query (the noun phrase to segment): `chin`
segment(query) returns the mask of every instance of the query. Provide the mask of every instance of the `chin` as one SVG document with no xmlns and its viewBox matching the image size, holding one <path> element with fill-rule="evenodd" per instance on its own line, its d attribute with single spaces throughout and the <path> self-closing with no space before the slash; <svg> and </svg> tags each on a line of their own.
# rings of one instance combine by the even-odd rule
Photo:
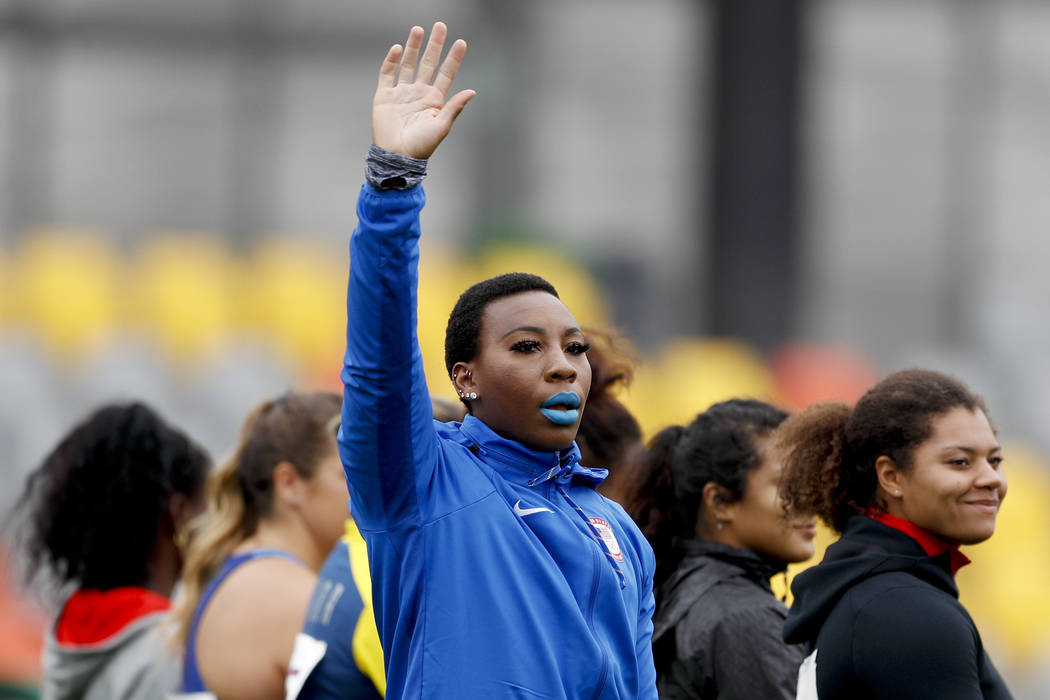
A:
<svg viewBox="0 0 1050 700">
<path fill-rule="evenodd" d="M 813 557 L 815 553 L 815 549 L 811 544 L 807 543 L 807 545 L 794 548 L 784 560 L 788 563 L 791 564 L 803 562 Z"/>
<path fill-rule="evenodd" d="M 531 440 L 520 439 L 516 440 L 535 451 L 544 452 L 552 452 L 564 450 L 571 447 L 576 436 L 576 427 L 572 426 L 551 431 L 545 431 L 542 436 L 538 435 L 534 436 Z"/>
<path fill-rule="evenodd" d="M 948 539 L 960 545 L 975 545 L 990 539 L 994 533 L 994 526 L 986 528 L 975 528 L 963 533 L 957 535 Z"/>
</svg>

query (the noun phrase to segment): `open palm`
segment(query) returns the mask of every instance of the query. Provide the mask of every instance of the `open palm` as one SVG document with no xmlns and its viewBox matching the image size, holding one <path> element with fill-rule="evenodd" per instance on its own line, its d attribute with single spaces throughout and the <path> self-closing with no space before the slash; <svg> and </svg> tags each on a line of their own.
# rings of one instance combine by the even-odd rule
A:
<svg viewBox="0 0 1050 700">
<path fill-rule="evenodd" d="M 396 153 L 422 159 L 428 158 L 447 135 L 455 119 L 476 92 L 464 90 L 445 100 L 466 51 L 466 43 L 461 39 L 453 43 L 444 61 L 439 64 L 448 29 L 439 21 L 433 27 L 425 51 L 419 56 L 424 32 L 421 27 L 413 27 L 404 47 L 396 45 L 390 49 L 380 69 L 379 80 L 373 103 L 372 124 L 372 140 L 377 146 Z"/>
</svg>

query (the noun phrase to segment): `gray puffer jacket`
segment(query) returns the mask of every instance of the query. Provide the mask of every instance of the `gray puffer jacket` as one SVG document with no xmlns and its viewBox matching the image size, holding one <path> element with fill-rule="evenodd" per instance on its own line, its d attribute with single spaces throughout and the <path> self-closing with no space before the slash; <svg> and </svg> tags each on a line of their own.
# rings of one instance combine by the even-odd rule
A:
<svg viewBox="0 0 1050 700">
<path fill-rule="evenodd" d="M 674 572 L 657 588 L 653 640 L 660 696 L 662 700 L 685 698 L 732 700 L 790 700 L 795 698 L 798 670 L 803 657 L 801 646 L 788 645 L 781 639 L 788 608 L 772 594 L 769 577 L 784 570 L 784 564 L 776 564 L 750 551 L 712 542 L 693 540 L 676 542 L 676 554 L 682 557 Z"/>
</svg>

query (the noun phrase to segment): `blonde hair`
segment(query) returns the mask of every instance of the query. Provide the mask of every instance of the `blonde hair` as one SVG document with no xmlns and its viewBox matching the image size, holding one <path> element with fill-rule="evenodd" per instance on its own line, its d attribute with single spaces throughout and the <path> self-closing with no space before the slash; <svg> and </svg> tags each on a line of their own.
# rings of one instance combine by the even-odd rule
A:
<svg viewBox="0 0 1050 700">
<path fill-rule="evenodd" d="M 234 454 L 220 467 L 209 474 L 206 484 L 206 511 L 193 524 L 182 573 L 182 591 L 175 613 L 177 628 L 174 641 L 180 647 L 185 646 L 204 589 L 223 563 L 240 544 L 254 533 L 259 521 L 271 516 L 273 507 L 273 470 L 279 463 L 287 461 L 305 478 L 310 478 L 330 447 L 330 420 L 339 414 L 342 399 L 334 393 L 288 393 L 255 407 L 246 419 Z"/>
</svg>

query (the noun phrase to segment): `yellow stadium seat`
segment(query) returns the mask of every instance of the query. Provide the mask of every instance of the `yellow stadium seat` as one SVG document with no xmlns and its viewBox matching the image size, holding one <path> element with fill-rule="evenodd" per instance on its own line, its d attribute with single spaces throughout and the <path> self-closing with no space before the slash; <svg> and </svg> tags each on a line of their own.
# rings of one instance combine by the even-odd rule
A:
<svg viewBox="0 0 1050 700">
<path fill-rule="evenodd" d="M 608 305 L 590 272 L 566 251 L 557 247 L 534 244 L 512 243 L 496 244 L 485 251 L 478 261 L 476 276 L 463 285 L 464 289 L 474 282 L 508 272 L 525 272 L 539 275 L 551 283 L 557 290 L 561 298 L 582 325 L 602 328 L 609 325 Z"/>
<path fill-rule="evenodd" d="M 274 237 L 261 242 L 255 249 L 251 261 L 248 290 L 241 304 L 250 305 L 251 325 L 262 331 L 280 350 L 284 357 L 311 375 L 338 376 L 345 345 L 347 259 L 340 255 L 332 255 L 331 250 L 317 242 L 291 237 Z"/>
<path fill-rule="evenodd" d="M 433 395 L 456 398 L 445 368 L 444 357 L 444 340 L 448 317 L 459 296 L 472 282 L 475 274 L 470 267 L 448 251 L 437 248 L 432 244 L 425 244 L 421 255 L 417 330 L 422 351 L 428 386 Z"/>
<path fill-rule="evenodd" d="M 98 232 L 72 229 L 45 229 L 26 234 L 17 253 L 18 267 L 11 266 L 11 276 L 4 274 L 9 284 L 12 315 L 35 329 L 49 349 L 60 359 L 70 361 L 99 351 L 111 336 L 118 322 L 118 302 L 120 282 L 119 262 L 109 240 Z"/>
<path fill-rule="evenodd" d="M 622 395 L 621 399 L 635 415 L 648 438 L 668 425 L 689 423 L 699 413 L 714 403 L 734 397 L 753 398 L 768 401 L 775 401 L 775 384 L 762 356 L 749 346 L 739 341 L 718 339 L 680 338 L 667 343 L 656 357 L 642 363 L 630 390 Z"/>
<path fill-rule="evenodd" d="M 2 326 L 8 319 L 12 312 L 12 304 L 13 284 L 11 278 L 13 269 L 8 260 L 6 251 L 0 247 L 0 326 Z"/>
<path fill-rule="evenodd" d="M 229 338 L 233 317 L 232 300 L 238 294 L 242 272 L 223 246 L 219 238 L 213 235 L 190 233 L 162 233 L 145 239 L 132 262 L 126 300 L 126 312 L 136 325 L 147 330 L 157 339 L 167 358 L 175 363 L 187 366 L 220 352 Z"/>
</svg>

